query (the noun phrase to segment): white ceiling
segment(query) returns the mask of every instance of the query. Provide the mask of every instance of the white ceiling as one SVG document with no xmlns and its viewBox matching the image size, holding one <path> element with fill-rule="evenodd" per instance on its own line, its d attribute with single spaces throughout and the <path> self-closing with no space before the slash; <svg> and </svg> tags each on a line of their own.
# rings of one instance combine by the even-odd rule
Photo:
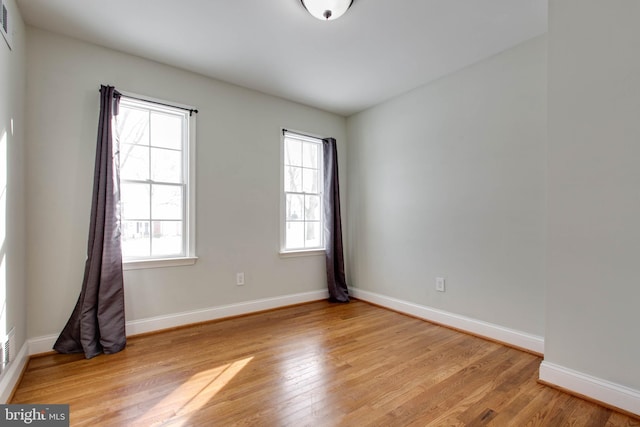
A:
<svg viewBox="0 0 640 427">
<path fill-rule="evenodd" d="M 218 79 L 344 115 L 350 115 L 455 71 L 546 32 L 547 26 L 547 0 L 354 0 L 352 7 L 344 16 L 334 21 L 324 22 L 311 17 L 297 0 L 16 0 L 23 17 L 28 24 L 185 69 Z"/>
</svg>

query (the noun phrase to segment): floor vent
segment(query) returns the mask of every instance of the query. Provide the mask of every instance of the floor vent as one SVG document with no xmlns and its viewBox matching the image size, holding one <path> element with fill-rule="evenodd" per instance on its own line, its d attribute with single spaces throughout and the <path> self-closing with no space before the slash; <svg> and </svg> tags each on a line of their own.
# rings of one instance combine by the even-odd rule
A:
<svg viewBox="0 0 640 427">
<path fill-rule="evenodd" d="M 13 358 L 14 336 L 15 338 L 14 328 L 12 328 L 7 336 L 3 338 L 2 346 L 1 350 L 0 359 L 0 375 L 6 369 Z"/>
</svg>

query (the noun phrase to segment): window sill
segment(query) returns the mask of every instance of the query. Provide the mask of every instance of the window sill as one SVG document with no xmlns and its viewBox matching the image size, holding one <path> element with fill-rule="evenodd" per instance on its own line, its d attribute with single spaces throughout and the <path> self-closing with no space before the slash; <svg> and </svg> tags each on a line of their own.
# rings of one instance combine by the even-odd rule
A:
<svg viewBox="0 0 640 427">
<path fill-rule="evenodd" d="M 123 270 L 130 270 L 145 269 L 169 267 L 192 265 L 194 265 L 198 259 L 197 257 L 181 257 L 179 258 L 149 259 L 123 261 Z"/>
<path fill-rule="evenodd" d="M 281 258 L 301 257 L 306 256 L 322 256 L 326 255 L 326 249 L 315 249 L 313 250 L 308 250 L 286 251 L 281 251 L 279 254 Z"/>
</svg>

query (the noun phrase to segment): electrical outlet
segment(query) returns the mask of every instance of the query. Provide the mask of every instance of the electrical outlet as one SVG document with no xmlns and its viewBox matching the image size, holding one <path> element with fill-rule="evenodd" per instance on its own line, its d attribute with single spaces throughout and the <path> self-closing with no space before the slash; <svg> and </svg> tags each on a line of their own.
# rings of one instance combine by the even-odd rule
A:
<svg viewBox="0 0 640 427">
<path fill-rule="evenodd" d="M 244 272 L 238 272 L 236 275 L 236 285 L 240 286 L 245 284 L 245 279 Z"/>
<path fill-rule="evenodd" d="M 443 292 L 445 292 L 445 279 L 441 277 L 437 277 L 436 280 L 436 291 Z"/>
</svg>

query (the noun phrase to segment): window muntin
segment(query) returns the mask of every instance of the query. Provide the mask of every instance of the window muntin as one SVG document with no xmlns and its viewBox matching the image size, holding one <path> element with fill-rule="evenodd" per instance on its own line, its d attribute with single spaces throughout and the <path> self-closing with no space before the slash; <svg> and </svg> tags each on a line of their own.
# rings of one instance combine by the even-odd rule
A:
<svg viewBox="0 0 640 427">
<path fill-rule="evenodd" d="M 122 249 L 124 261 L 164 259 L 192 256 L 189 241 L 190 218 L 189 205 L 190 198 L 189 177 L 190 116 L 188 111 L 130 98 L 123 96 L 120 101 L 119 113 L 115 118 L 115 132 L 119 145 L 121 203 Z"/>
<path fill-rule="evenodd" d="M 283 195 L 283 233 L 281 247 L 283 252 L 318 250 L 324 249 L 322 192 L 323 184 L 323 175 L 322 140 L 290 132 L 283 131 L 283 177 L 282 181 Z"/>
</svg>

